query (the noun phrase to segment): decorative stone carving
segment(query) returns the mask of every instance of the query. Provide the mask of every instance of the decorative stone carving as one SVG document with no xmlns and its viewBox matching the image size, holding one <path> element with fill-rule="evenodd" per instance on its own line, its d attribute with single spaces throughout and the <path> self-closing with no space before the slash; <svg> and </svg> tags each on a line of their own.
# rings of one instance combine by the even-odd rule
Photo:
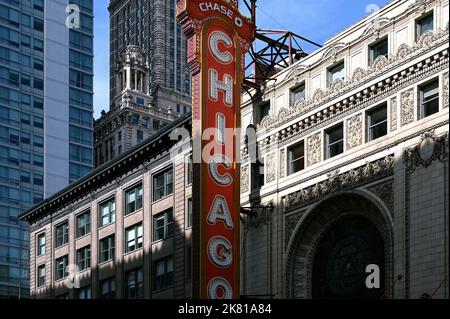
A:
<svg viewBox="0 0 450 319">
<path fill-rule="evenodd" d="M 372 65 L 372 69 L 375 71 L 379 71 L 384 69 L 388 64 L 389 63 L 388 59 L 384 56 L 380 56 L 376 58 Z"/>
<path fill-rule="evenodd" d="M 443 75 L 442 86 L 443 105 L 444 109 L 445 108 L 449 107 L 449 72 L 448 72 Z"/>
<path fill-rule="evenodd" d="M 309 187 L 288 195 L 285 200 L 285 207 L 287 210 L 295 207 L 304 205 L 309 202 L 316 200 L 331 193 L 355 188 L 360 184 L 368 182 L 393 174 L 394 156 L 387 156 L 386 158 L 373 162 L 339 175 L 338 172 L 331 173 L 326 181 L 321 182 Z"/>
<path fill-rule="evenodd" d="M 397 101 L 397 97 L 395 97 L 391 99 L 390 110 L 391 118 L 391 122 L 390 127 L 391 131 L 393 131 L 397 130 L 397 113 L 398 105 L 397 107 L 398 102 Z"/>
<path fill-rule="evenodd" d="M 381 74 L 401 64 L 405 61 L 422 55 L 431 49 L 440 45 L 448 40 L 449 29 L 448 24 L 444 30 L 439 30 L 435 33 L 430 31 L 425 33 L 412 47 L 402 43 L 397 50 L 396 54 L 386 59 L 380 58 L 375 64 L 375 70 L 372 66 L 366 70 L 361 68 L 357 68 L 350 79 L 342 82 L 337 85 L 333 86 L 325 91 L 321 89 L 317 89 L 314 93 L 312 97 L 301 102 L 301 107 L 297 104 L 295 108 L 291 108 L 293 111 L 285 115 L 281 121 L 279 114 L 275 114 L 262 121 L 261 125 L 258 126 L 258 130 L 268 130 L 276 127 L 281 123 L 297 117 L 301 114 L 312 109 L 318 105 L 322 104 L 341 94 L 349 91 L 360 85 L 363 82 L 367 82 L 376 78 L 379 78 Z M 332 56 L 336 49 L 330 48 L 324 55 L 322 59 Z M 301 76 L 298 72 L 295 76 Z M 306 66 L 304 70 L 308 69 Z"/>
<path fill-rule="evenodd" d="M 285 216 L 285 243 L 287 244 L 289 241 L 294 232 L 295 228 L 302 217 L 304 215 L 305 211 L 301 211 Z"/>
<path fill-rule="evenodd" d="M 321 160 L 322 155 L 321 148 L 321 137 L 320 133 L 319 133 L 312 136 L 308 139 L 308 143 L 307 148 L 308 146 L 307 155 L 307 165 L 310 166 L 320 162 Z"/>
<path fill-rule="evenodd" d="M 449 140 L 448 133 L 446 133 L 440 136 L 436 136 L 434 131 L 430 131 L 421 135 L 421 141 L 415 146 L 405 151 L 404 156 L 404 160 L 406 167 L 407 172 L 411 174 L 415 171 L 417 167 L 421 166 L 426 168 L 430 166 L 432 162 L 437 160 L 442 161 L 448 158 L 448 144 Z"/>
<path fill-rule="evenodd" d="M 241 192 L 244 193 L 249 191 L 249 165 L 242 165 L 241 168 Z"/>
<path fill-rule="evenodd" d="M 351 149 L 360 145 L 363 143 L 363 131 L 362 114 L 357 114 L 349 119 L 348 121 L 347 119 L 347 149 Z"/>
<path fill-rule="evenodd" d="M 268 154 L 266 158 L 266 182 L 269 183 L 270 183 L 276 180 L 276 162 L 275 153 L 270 153 L 272 154 Z"/>
<path fill-rule="evenodd" d="M 280 172 L 279 173 L 280 178 L 284 178 L 285 176 L 285 163 L 286 161 L 285 150 L 283 149 L 280 150 L 279 164 L 279 168 Z"/>
<path fill-rule="evenodd" d="M 408 124 L 414 121 L 414 93 L 413 89 L 409 89 L 401 94 L 401 125 L 403 126 Z"/>
<path fill-rule="evenodd" d="M 369 190 L 379 197 L 381 199 L 382 199 L 386 206 L 389 210 L 390 211 L 392 216 L 393 216 L 394 212 L 394 197 L 393 182 L 391 179 L 390 181 L 370 187 Z"/>
</svg>

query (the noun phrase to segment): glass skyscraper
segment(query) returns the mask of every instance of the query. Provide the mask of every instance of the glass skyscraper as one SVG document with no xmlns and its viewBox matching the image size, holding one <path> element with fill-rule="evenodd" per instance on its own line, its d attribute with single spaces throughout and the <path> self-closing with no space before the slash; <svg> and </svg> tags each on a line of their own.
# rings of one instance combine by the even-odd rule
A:
<svg viewBox="0 0 450 319">
<path fill-rule="evenodd" d="M 26 298 L 29 294 L 29 243 L 28 226 L 17 219 L 20 213 L 34 204 L 51 195 L 88 172 L 92 169 L 93 60 L 93 0 L 0 0 L 0 298 Z M 76 23 L 78 19 L 71 20 L 72 14 L 79 12 L 69 8 L 69 4 L 76 4 L 80 10 L 78 28 Z"/>
</svg>

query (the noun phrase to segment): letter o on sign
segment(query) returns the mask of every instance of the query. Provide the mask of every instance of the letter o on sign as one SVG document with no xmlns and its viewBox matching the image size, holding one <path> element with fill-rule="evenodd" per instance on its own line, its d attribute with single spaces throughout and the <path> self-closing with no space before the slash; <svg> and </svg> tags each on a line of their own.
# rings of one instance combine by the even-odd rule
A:
<svg viewBox="0 0 450 319">
<path fill-rule="evenodd" d="M 232 287 L 231 286 L 226 279 L 218 277 L 212 279 L 211 280 L 208 285 L 208 294 L 210 299 L 232 299 L 233 295 Z M 221 289 L 222 293 L 220 297 L 218 293 Z"/>
</svg>

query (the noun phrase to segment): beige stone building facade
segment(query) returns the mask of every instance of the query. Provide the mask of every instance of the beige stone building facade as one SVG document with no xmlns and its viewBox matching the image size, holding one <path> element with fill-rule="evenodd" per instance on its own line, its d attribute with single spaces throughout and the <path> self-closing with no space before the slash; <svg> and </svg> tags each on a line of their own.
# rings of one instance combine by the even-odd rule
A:
<svg viewBox="0 0 450 319">
<path fill-rule="evenodd" d="M 256 126 L 258 151 L 263 163 L 249 163 L 248 149 L 244 148 L 241 179 L 242 207 L 263 206 L 267 209 L 255 209 L 257 216 L 247 217 L 242 229 L 242 295 L 299 298 L 449 298 L 448 164 L 449 98 L 448 63 L 449 41 L 449 1 L 394 1 L 330 39 L 323 48 L 278 74 L 253 96 L 245 96 L 242 107 L 243 127 Z M 367 265 L 378 265 L 381 275 L 379 289 L 367 289 L 365 282 Z"/>
<path fill-rule="evenodd" d="M 242 106 L 242 126 L 256 128 L 256 144 L 249 138 L 242 138 L 241 192 L 242 219 L 241 234 L 241 296 L 264 298 L 449 298 L 448 140 L 449 122 L 448 1 L 415 1 L 399 0 L 392 2 L 329 40 L 324 47 L 279 73 L 251 95 L 244 95 Z M 22 218 L 31 224 L 30 288 L 32 297 L 41 298 L 185 298 L 190 296 L 191 202 L 190 148 L 181 149 L 174 156 L 170 134 L 177 127 L 191 128 L 190 117 L 186 116 L 165 127 L 157 134 L 25 213 Z M 376 265 L 380 271 L 379 289 L 368 289 L 365 284 L 367 265 Z M 251 144 L 255 144 L 261 162 L 251 163 Z M 80 279 L 76 289 L 71 289 L 74 279 Z"/>
</svg>

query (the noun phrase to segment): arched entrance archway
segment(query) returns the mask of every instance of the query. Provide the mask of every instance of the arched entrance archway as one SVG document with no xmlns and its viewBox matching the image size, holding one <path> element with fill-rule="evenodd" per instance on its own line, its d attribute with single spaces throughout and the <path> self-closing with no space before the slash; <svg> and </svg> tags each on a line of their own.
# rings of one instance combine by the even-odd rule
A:
<svg viewBox="0 0 450 319">
<path fill-rule="evenodd" d="M 287 267 L 287 280 L 288 298 L 362 298 L 367 299 L 380 297 L 384 292 L 384 287 L 392 280 L 392 238 L 390 217 L 388 212 L 363 194 L 356 191 L 349 193 L 342 193 L 331 196 L 319 203 L 300 219 L 293 236 L 288 246 Z M 365 285 L 366 276 L 365 271 L 368 264 L 376 264 L 380 267 L 381 279 L 381 288 L 374 291 L 369 291 Z"/>
</svg>

